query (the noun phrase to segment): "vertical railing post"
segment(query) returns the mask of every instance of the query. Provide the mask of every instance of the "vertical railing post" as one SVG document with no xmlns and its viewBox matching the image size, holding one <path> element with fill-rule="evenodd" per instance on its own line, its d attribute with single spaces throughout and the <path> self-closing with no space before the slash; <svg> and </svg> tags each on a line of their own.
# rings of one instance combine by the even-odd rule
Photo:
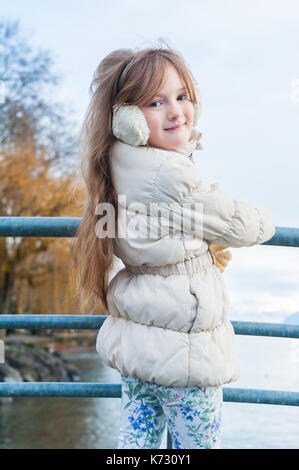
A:
<svg viewBox="0 0 299 470">
<path fill-rule="evenodd" d="M 170 449 L 172 449 L 172 441 L 170 433 L 168 427 L 167 428 L 167 447 L 165 448 Z"/>
</svg>

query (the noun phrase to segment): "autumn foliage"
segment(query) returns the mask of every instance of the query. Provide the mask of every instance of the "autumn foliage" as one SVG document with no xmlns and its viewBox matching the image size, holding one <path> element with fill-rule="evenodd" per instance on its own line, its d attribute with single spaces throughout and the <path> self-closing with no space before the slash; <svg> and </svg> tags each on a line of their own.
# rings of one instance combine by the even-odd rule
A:
<svg viewBox="0 0 299 470">
<path fill-rule="evenodd" d="M 62 314 L 79 314 L 80 310 L 72 268 L 70 252 L 72 242 L 72 238 L 8 237 L 0 239 L 1 272 L 0 281 L 1 303 L 1 313 Z M 84 190 L 73 174 L 57 175 L 51 163 L 47 159 L 45 154 L 37 154 L 31 145 L 24 143 L 10 151 L 2 152 L 1 157 L 0 189 L 1 197 L 0 202 L 1 216 L 70 217 L 81 217 L 84 203 Z"/>
</svg>

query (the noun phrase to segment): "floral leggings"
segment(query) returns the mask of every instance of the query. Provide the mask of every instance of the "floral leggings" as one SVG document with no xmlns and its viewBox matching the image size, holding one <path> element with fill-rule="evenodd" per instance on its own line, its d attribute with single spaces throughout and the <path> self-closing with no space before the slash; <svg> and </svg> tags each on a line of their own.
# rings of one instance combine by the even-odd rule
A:
<svg viewBox="0 0 299 470">
<path fill-rule="evenodd" d="M 221 448 L 220 436 L 221 428 L 222 394 L 222 386 L 188 387 L 167 387 L 153 382 L 143 381 L 138 378 L 121 375 L 122 381 L 122 391 L 119 440 L 117 449 L 159 449 L 166 423 L 171 436 L 172 448 L 179 449 Z"/>
</svg>

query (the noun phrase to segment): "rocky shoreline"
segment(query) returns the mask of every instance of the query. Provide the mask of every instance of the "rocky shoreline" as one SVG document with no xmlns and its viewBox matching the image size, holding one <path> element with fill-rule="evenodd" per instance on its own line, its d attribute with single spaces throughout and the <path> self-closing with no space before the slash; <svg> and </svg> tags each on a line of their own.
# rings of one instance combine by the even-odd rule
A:
<svg viewBox="0 0 299 470">
<path fill-rule="evenodd" d="M 5 347 L 5 363 L 0 365 L 0 381 L 11 382 L 17 382 L 21 381 L 25 382 L 48 381 L 73 381 L 78 379 L 80 372 L 74 365 L 68 363 L 61 353 L 55 351 L 50 353 L 46 348 L 34 346 L 34 347 L 22 344 L 13 343 Z"/>
<path fill-rule="evenodd" d="M 22 341 L 15 340 L 5 342 L 5 362 L 0 364 L 0 382 L 65 382 L 78 381 L 80 378 L 80 370 L 75 366 L 69 362 L 64 353 L 70 354 L 74 349 L 74 343 L 70 344 L 63 344 L 59 343 L 55 345 L 60 351 L 55 350 L 52 343 L 46 345 L 41 341 L 35 344 L 31 341 Z M 0 397 L 0 404 L 13 402 L 14 398 L 10 397 Z M 77 346 L 74 350 L 82 348 L 82 346 Z"/>
</svg>

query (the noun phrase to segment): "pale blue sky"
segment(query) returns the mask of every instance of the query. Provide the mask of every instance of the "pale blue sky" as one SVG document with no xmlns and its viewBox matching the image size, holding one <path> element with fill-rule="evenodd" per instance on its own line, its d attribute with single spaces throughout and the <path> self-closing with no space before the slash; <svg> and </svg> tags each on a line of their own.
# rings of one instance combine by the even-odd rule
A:
<svg viewBox="0 0 299 470">
<path fill-rule="evenodd" d="M 203 135 L 204 150 L 194 154 L 197 168 L 211 182 L 219 182 L 233 197 L 269 208 L 275 217 L 276 225 L 299 227 L 299 199 L 298 195 L 299 153 L 299 86 L 291 86 L 299 77 L 299 2 L 287 0 L 193 0 L 175 1 L 114 0 L 110 2 L 99 0 L 70 0 L 43 2 L 36 0 L 11 0 L 7 2 L 1 1 L 1 18 L 19 19 L 21 31 L 35 46 L 51 50 L 57 69 L 64 77 L 57 96 L 74 107 L 79 128 L 88 102 L 88 90 L 95 68 L 105 55 L 117 48 L 144 47 L 156 45 L 158 37 L 163 37 L 168 43 L 182 53 L 200 85 L 203 104 L 203 112 L 199 127 Z M 253 294 L 258 296 L 248 302 L 247 309 L 255 310 L 258 303 L 264 311 L 279 311 L 288 304 L 286 314 L 299 309 L 297 289 L 299 257 L 298 249 L 266 247 L 255 247 L 250 249 L 232 250 L 233 260 L 225 275 L 232 289 L 233 309 L 244 309 L 244 295 L 248 290 L 247 281 L 252 283 L 256 269 L 261 273 Z M 284 293 L 270 287 L 287 278 L 292 289 Z M 261 279 L 262 272 L 269 288 L 266 296 Z M 251 273 L 242 264 L 253 267 Z M 242 271 L 243 288 L 238 274 Z"/>
</svg>

